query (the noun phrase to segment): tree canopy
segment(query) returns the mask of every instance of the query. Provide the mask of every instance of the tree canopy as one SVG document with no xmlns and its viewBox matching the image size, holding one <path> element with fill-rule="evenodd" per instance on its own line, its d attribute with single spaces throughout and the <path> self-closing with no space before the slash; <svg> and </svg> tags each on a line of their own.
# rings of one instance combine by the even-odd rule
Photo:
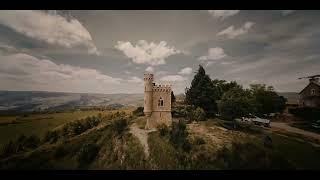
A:
<svg viewBox="0 0 320 180">
<path fill-rule="evenodd" d="M 237 87 L 231 89 L 222 95 L 222 97 L 220 101 L 219 102 L 219 111 L 222 117 L 223 117 L 230 120 L 236 119 L 235 118 L 247 116 L 252 112 L 254 111 L 254 108 L 252 100 L 252 96 L 248 90 L 245 90 L 239 87 Z"/>
<path fill-rule="evenodd" d="M 197 73 L 191 83 L 191 87 L 186 89 L 186 102 L 191 105 L 193 105 L 197 107 L 201 107 L 209 116 L 214 116 L 217 111 L 217 107 L 216 100 L 218 99 L 217 95 L 217 91 L 209 76 L 206 74 L 204 68 L 200 65 Z"/>
<path fill-rule="evenodd" d="M 250 90 L 254 98 L 254 102 L 256 106 L 256 114 L 259 115 L 267 114 L 277 112 L 281 112 L 284 110 L 285 106 L 286 100 L 283 96 L 279 96 L 274 90 L 273 86 L 268 86 L 268 87 L 264 84 L 251 84 L 250 86 Z"/>
<path fill-rule="evenodd" d="M 203 67 L 199 64 L 199 68 L 191 83 L 191 87 L 186 89 L 186 100 L 187 104 L 191 105 L 196 108 L 199 107 L 204 110 L 204 112 L 207 116 L 212 117 L 218 112 L 222 115 L 228 119 L 233 119 L 235 118 L 249 115 L 249 113 L 254 115 L 261 116 L 267 114 L 279 112 L 283 111 L 285 107 L 286 100 L 283 96 L 279 96 L 274 90 L 273 86 L 267 86 L 264 84 L 251 84 L 249 89 L 245 89 L 235 81 L 228 82 L 224 80 L 215 79 L 211 80 L 209 76 L 206 73 Z"/>
</svg>

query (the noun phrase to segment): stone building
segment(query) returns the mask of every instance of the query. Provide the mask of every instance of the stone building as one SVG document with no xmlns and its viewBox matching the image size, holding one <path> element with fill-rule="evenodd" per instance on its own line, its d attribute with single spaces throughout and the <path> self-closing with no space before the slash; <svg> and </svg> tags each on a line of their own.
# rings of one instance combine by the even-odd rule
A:
<svg viewBox="0 0 320 180">
<path fill-rule="evenodd" d="M 153 81 L 153 74 L 147 73 L 145 74 L 144 75 L 144 113 L 147 118 L 146 129 L 151 129 L 155 128 L 159 125 L 161 124 L 165 124 L 169 126 L 172 124 L 171 105 L 171 86 L 169 85 L 156 85 Z"/>
<path fill-rule="evenodd" d="M 299 93 L 299 105 L 303 107 L 320 107 L 320 85 L 319 78 L 312 78 L 309 80 L 309 84 Z"/>
</svg>

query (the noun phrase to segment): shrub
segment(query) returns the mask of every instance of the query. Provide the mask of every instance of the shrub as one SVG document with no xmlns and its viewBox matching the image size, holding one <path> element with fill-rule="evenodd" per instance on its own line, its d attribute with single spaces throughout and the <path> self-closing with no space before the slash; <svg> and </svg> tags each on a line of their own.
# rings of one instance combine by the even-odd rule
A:
<svg viewBox="0 0 320 180">
<path fill-rule="evenodd" d="M 99 151 L 99 146 L 93 143 L 85 143 L 80 149 L 76 155 L 77 160 L 80 165 L 86 164 L 91 162 L 97 155 Z"/>
<path fill-rule="evenodd" d="M 173 123 L 172 130 L 170 134 L 170 140 L 173 145 L 178 148 L 182 148 L 184 151 L 188 151 L 191 150 L 191 145 L 187 138 L 188 137 L 188 133 L 186 129 L 186 124 L 184 122 L 180 121 L 177 123 Z"/>
<path fill-rule="evenodd" d="M 9 142 L 4 145 L 3 146 L 1 152 L 1 157 L 6 157 L 11 155 L 17 152 L 17 146 L 14 142 L 10 140 Z"/>
<path fill-rule="evenodd" d="M 80 134 L 86 131 L 87 130 L 97 126 L 102 122 L 101 118 L 93 116 L 92 117 L 88 117 L 84 119 L 82 119 L 67 123 L 62 129 L 62 135 L 65 137 L 72 137 Z"/>
<path fill-rule="evenodd" d="M 20 152 L 24 152 L 28 150 L 37 148 L 40 144 L 40 140 L 37 136 L 33 135 L 32 135 L 28 137 L 22 134 L 15 140 L 11 140 L 2 147 L 1 153 L 1 157 L 6 157 Z"/>
<path fill-rule="evenodd" d="M 32 135 L 30 136 L 25 139 L 24 146 L 27 148 L 33 149 L 38 147 L 40 145 L 40 141 L 41 142 L 39 137 L 35 135 Z"/>
<path fill-rule="evenodd" d="M 126 130 L 128 130 L 128 123 L 127 119 L 123 118 L 124 117 L 121 117 L 114 119 L 111 125 L 112 127 L 112 128 L 116 134 L 117 135 L 123 136 L 122 135 Z"/>
<path fill-rule="evenodd" d="M 198 121 L 204 121 L 206 119 L 206 115 L 204 110 L 202 108 L 198 107 L 196 109 L 192 111 L 192 116 L 193 120 Z"/>
<path fill-rule="evenodd" d="M 160 134 L 160 136 L 165 136 L 169 133 L 169 129 L 167 125 L 163 124 L 162 124 L 158 126 L 157 127 L 157 128 Z"/>
<path fill-rule="evenodd" d="M 59 145 L 61 146 L 58 146 L 54 152 L 54 157 L 56 158 L 60 158 L 64 156 L 68 153 L 68 151 L 63 145 Z"/>
<path fill-rule="evenodd" d="M 143 113 L 144 109 L 143 107 L 138 107 L 137 109 L 133 111 L 133 115 L 138 116 L 144 116 L 144 111 Z"/>
<path fill-rule="evenodd" d="M 198 136 L 196 138 L 195 136 L 194 143 L 196 145 L 201 145 L 206 143 L 204 139 Z"/>
<path fill-rule="evenodd" d="M 58 131 L 47 131 L 47 133 L 45 135 L 43 140 L 41 141 L 44 143 L 49 142 L 51 144 L 57 142 L 58 138 L 59 140 L 59 136 L 57 132 Z"/>
</svg>

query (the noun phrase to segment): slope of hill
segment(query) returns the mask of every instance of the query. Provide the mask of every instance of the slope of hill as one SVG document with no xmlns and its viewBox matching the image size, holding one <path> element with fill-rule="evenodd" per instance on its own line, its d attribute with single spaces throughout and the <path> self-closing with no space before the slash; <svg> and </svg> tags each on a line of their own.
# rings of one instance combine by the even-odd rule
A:
<svg viewBox="0 0 320 180">
<path fill-rule="evenodd" d="M 263 144 L 265 134 L 262 129 L 251 131 L 227 129 L 215 123 L 218 119 L 184 125 L 175 125 L 171 128 L 145 133 L 149 150 L 147 154 L 144 150 L 144 146 L 136 135 L 131 130 L 137 121 L 145 119 L 118 113 L 110 116 L 106 116 L 99 120 L 91 118 L 67 124 L 58 130 L 53 131 L 40 140 L 35 137 L 21 137 L 6 146 L 0 155 L 0 169 L 79 169 L 124 170 L 158 169 L 163 170 L 168 169 L 172 170 L 177 169 L 199 170 L 246 169 L 319 169 L 319 161 L 315 158 L 319 153 L 319 148 L 313 146 L 306 142 L 300 142 L 288 137 L 280 136 L 274 133 L 270 134 L 273 141 L 271 149 Z M 90 122 L 98 122 L 93 124 Z"/>
</svg>

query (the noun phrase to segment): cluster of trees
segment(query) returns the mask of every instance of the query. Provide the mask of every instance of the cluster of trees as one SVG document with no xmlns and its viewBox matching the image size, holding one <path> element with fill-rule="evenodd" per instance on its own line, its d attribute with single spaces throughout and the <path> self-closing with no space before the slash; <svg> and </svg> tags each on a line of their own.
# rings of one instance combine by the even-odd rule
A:
<svg viewBox="0 0 320 180">
<path fill-rule="evenodd" d="M 262 116 L 265 114 L 280 112 L 284 111 L 286 99 L 275 92 L 272 86 L 267 86 L 264 84 L 251 84 L 249 89 L 245 89 L 235 81 L 227 82 L 224 80 L 220 80 L 216 79 L 212 80 L 205 72 L 204 68 L 200 65 L 197 73 L 191 83 L 191 87 L 186 89 L 186 103 L 203 109 L 207 117 L 213 117 L 218 114 L 222 116 L 227 119 L 233 119 L 239 117 L 247 116 L 250 114 L 258 116 Z"/>
</svg>

